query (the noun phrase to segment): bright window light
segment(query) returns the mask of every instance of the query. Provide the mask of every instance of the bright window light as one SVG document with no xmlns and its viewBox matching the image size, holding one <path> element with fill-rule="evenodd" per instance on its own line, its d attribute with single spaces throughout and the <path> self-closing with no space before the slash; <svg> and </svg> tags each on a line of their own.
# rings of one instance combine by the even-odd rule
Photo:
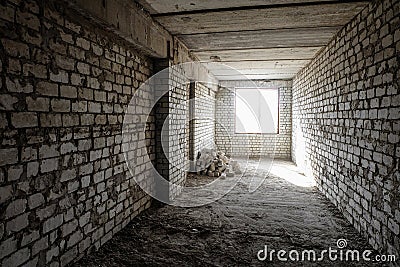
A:
<svg viewBox="0 0 400 267">
<path fill-rule="evenodd" d="M 235 127 L 236 133 L 278 133 L 279 115 L 279 89 L 266 89 L 244 88 L 235 88 L 235 109 L 236 119 Z"/>
</svg>

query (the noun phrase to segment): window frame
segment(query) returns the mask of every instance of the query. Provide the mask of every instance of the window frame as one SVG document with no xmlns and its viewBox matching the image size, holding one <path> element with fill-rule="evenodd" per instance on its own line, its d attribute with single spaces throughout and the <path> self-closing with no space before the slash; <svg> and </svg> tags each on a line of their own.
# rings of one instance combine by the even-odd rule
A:
<svg viewBox="0 0 400 267">
<path fill-rule="evenodd" d="M 252 134 L 265 135 L 275 135 L 280 134 L 280 110 L 281 108 L 280 103 L 281 105 L 280 100 L 281 96 L 280 95 L 280 88 L 274 88 L 276 87 L 271 88 L 267 88 L 249 87 L 235 87 L 234 90 L 234 133 L 239 135 L 241 134 L 246 135 L 244 134 L 249 134 L 254 135 Z M 252 132 L 254 133 L 248 132 L 239 132 L 237 131 L 236 122 L 236 115 L 237 111 L 236 106 L 236 99 L 237 95 L 236 93 L 237 89 L 244 89 L 267 90 L 276 90 L 278 94 L 278 102 L 277 104 L 278 108 L 277 117 L 278 115 L 277 122 L 277 131 L 273 133 L 268 133 L 258 132 L 260 133 Z"/>
</svg>

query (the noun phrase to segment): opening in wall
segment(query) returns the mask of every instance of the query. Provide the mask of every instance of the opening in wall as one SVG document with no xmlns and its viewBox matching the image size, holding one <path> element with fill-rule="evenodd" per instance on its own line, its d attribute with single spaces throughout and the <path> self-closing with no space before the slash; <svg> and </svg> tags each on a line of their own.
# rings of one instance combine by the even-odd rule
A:
<svg viewBox="0 0 400 267">
<path fill-rule="evenodd" d="M 248 88 L 235 88 L 235 133 L 247 133 L 270 134 L 279 134 L 279 89 L 277 88 L 270 89 Z"/>
</svg>

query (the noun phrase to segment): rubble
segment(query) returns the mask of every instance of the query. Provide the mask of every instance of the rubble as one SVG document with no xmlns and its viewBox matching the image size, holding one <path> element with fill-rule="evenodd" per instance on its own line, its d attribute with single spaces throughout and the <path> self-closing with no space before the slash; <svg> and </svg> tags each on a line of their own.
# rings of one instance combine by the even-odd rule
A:
<svg viewBox="0 0 400 267">
<path fill-rule="evenodd" d="M 197 174 L 202 175 L 206 175 L 212 177 L 222 177 L 220 178 L 232 177 L 236 174 L 241 174 L 242 172 L 239 165 L 237 161 L 229 158 L 224 152 L 220 151 L 217 152 L 215 149 L 202 149 L 198 154 L 197 158 L 196 165 Z"/>
</svg>

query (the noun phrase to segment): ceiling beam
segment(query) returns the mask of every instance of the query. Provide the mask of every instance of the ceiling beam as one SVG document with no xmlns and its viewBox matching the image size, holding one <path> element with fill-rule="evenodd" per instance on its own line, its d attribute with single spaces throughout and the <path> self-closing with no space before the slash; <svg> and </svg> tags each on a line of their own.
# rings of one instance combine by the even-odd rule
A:
<svg viewBox="0 0 400 267">
<path fill-rule="evenodd" d="M 304 46 L 299 45 L 293 46 L 288 46 L 282 45 L 284 46 L 274 47 L 256 47 L 236 48 L 231 48 L 227 49 L 225 48 L 205 49 L 188 49 L 192 52 L 200 52 L 204 53 L 209 52 L 228 51 L 226 50 L 233 51 L 238 51 L 238 52 L 246 50 L 262 50 L 266 49 L 283 48 L 291 49 L 292 48 L 310 48 L 314 47 L 315 48 L 320 48 L 324 46 L 318 45 L 313 46 L 307 45 L 302 45 Z"/>
<path fill-rule="evenodd" d="M 203 62 L 223 62 L 230 61 L 234 62 L 247 61 L 282 60 L 308 60 L 313 59 L 316 53 L 322 49 L 322 45 L 317 47 L 293 48 L 277 48 L 257 49 L 227 50 L 215 52 L 196 52 L 196 56 Z"/>
<path fill-rule="evenodd" d="M 232 80 L 259 80 L 291 80 L 298 73 L 280 73 L 278 74 L 258 74 L 254 75 L 250 74 L 244 75 L 246 74 L 232 75 L 219 75 L 215 77 L 221 81 Z"/>
<path fill-rule="evenodd" d="M 174 35 L 180 35 L 182 36 L 200 34 L 224 32 L 228 33 L 240 31 L 270 30 L 277 29 L 308 29 L 329 27 L 336 26 L 340 28 L 348 21 L 350 20 L 365 7 L 364 3 L 346 3 L 340 4 L 334 3 L 322 5 L 317 8 L 308 6 L 267 9 L 254 9 L 243 11 L 230 11 L 219 13 L 203 13 L 194 15 L 161 17 L 155 19 Z"/>
<path fill-rule="evenodd" d="M 326 45 L 333 35 L 337 32 L 338 28 L 331 28 L 319 29 L 317 28 L 313 30 L 309 29 L 306 30 L 302 29 L 298 30 L 294 29 L 284 29 L 268 30 L 253 32 L 239 32 L 235 34 L 222 33 L 220 34 L 208 34 L 189 36 L 178 36 L 178 38 L 184 42 L 189 47 L 191 51 L 230 50 L 237 48 L 245 49 L 262 48 L 274 48 L 297 47 L 302 47 L 321 46 Z"/>
<path fill-rule="evenodd" d="M 232 7 L 212 9 L 193 10 L 189 11 L 182 11 L 165 13 L 155 14 L 150 15 L 156 17 L 164 17 L 173 16 L 188 15 L 201 14 L 213 12 L 241 11 L 247 10 L 262 9 L 268 9 L 290 7 L 304 7 L 316 8 L 316 7 L 328 4 L 332 4 L 355 3 L 367 3 L 369 0 L 339 0 L 335 1 L 320 1 L 310 2 L 290 3 L 274 4 L 266 5 L 248 6 Z"/>
<path fill-rule="evenodd" d="M 245 61 L 235 62 L 225 62 L 222 64 L 217 64 L 214 62 L 204 63 L 202 64 L 210 70 L 218 70 L 249 69 L 264 69 L 269 68 L 280 69 L 289 67 L 296 68 L 301 67 L 307 64 L 309 60 L 278 60 L 274 61 L 268 60 L 263 61 L 251 61 L 243 62 Z"/>
<path fill-rule="evenodd" d="M 191 33 L 180 33 L 176 35 L 179 36 L 191 36 L 207 34 L 213 34 L 230 33 L 234 34 L 236 33 L 255 32 L 255 35 L 258 31 L 277 30 L 274 28 L 261 28 L 257 29 L 252 29 L 234 30 L 214 31 L 210 31 Z M 301 26 L 297 27 L 287 27 L 289 28 L 283 27 L 279 28 L 279 30 L 321 30 L 328 29 L 326 30 L 332 29 L 337 31 L 338 29 L 342 27 L 342 24 L 335 24 L 337 25 L 324 26 L 304 27 Z"/>
<path fill-rule="evenodd" d="M 232 59 L 220 60 L 218 61 L 210 59 L 211 60 L 201 60 L 198 62 L 205 63 L 215 62 L 220 63 L 228 63 L 247 62 L 259 62 L 272 61 L 287 60 L 291 61 L 296 60 L 306 60 L 308 61 L 313 59 L 313 57 L 309 57 L 307 58 L 305 57 L 300 59 L 296 58 L 286 58 L 282 59 L 276 58 L 277 59 L 272 58 L 264 59 L 248 59 L 230 60 Z"/>
<path fill-rule="evenodd" d="M 272 48 L 267 47 L 265 48 L 261 47 L 249 48 L 233 48 L 226 50 L 228 49 L 218 49 L 202 50 L 201 52 L 207 53 L 207 52 L 222 51 L 236 51 L 240 52 L 250 50 L 256 50 L 275 49 L 288 49 L 307 48 L 320 48 L 323 46 L 319 45 L 313 45 L 309 46 L 283 46 Z M 191 49 L 193 50 L 190 51 L 196 51 L 196 50 Z M 198 51 L 196 52 L 200 52 L 201 51 Z"/>
</svg>

